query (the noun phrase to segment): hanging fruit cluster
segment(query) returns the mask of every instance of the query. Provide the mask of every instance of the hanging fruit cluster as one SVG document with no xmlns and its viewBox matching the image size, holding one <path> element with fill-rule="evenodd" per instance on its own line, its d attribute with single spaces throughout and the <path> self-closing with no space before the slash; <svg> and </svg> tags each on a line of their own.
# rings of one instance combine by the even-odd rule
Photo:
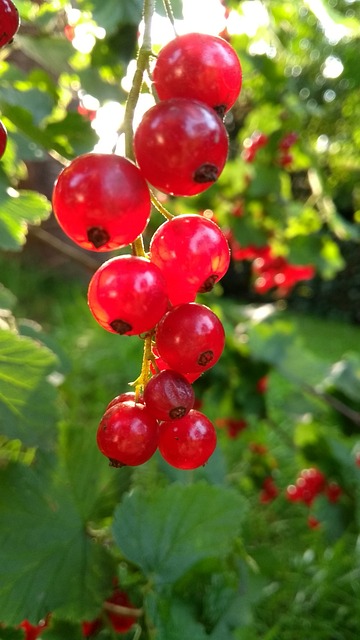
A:
<svg viewBox="0 0 360 640">
<path fill-rule="evenodd" d="M 170 465 L 180 469 L 193 469 L 205 464 L 216 448 L 216 434 L 214 426 L 204 414 L 194 408 L 193 381 L 218 361 L 224 348 L 225 335 L 221 321 L 211 309 L 195 301 L 197 294 L 209 292 L 227 271 L 230 257 L 228 242 L 216 223 L 198 214 L 172 216 L 158 201 L 152 190 L 176 196 L 191 196 L 201 193 L 215 182 L 223 170 L 228 155 L 228 135 L 222 119 L 234 103 L 241 89 L 242 73 L 236 53 L 226 41 L 214 36 L 193 33 L 177 37 L 161 50 L 153 70 L 153 83 L 158 102 L 146 112 L 134 135 L 132 151 L 126 158 L 113 154 L 89 153 L 76 158 L 60 173 L 53 190 L 53 210 L 60 226 L 71 239 L 84 249 L 100 252 L 118 250 L 131 245 L 132 253 L 114 257 L 104 262 L 92 276 L 88 290 L 88 305 L 96 321 L 107 331 L 121 335 L 136 335 L 144 338 L 144 354 L 140 376 L 134 383 L 134 391 L 122 393 L 110 402 L 99 424 L 97 435 L 98 447 L 114 467 L 144 464 L 157 450 Z M 149 252 L 145 252 L 142 236 L 149 222 L 152 202 L 166 218 L 150 239 Z"/>
</svg>

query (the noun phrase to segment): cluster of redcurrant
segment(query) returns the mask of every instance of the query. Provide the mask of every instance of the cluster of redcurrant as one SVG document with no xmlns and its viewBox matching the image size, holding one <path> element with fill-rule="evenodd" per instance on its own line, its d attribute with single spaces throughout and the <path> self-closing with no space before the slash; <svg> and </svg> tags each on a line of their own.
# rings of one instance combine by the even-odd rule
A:
<svg viewBox="0 0 360 640">
<path fill-rule="evenodd" d="M 286 493 L 288 499 L 293 502 L 302 502 L 308 506 L 311 506 L 317 496 L 323 493 L 327 496 L 328 500 L 333 503 L 337 502 L 342 493 L 341 487 L 335 481 L 327 482 L 327 480 L 323 473 L 318 468 L 311 468 L 307 469 L 304 469 L 300 472 L 295 484 L 296 485 L 288 485 Z"/>
<path fill-rule="evenodd" d="M 289 501 L 294 502 L 301 502 L 309 508 L 312 506 L 317 496 L 321 495 L 325 495 L 330 503 L 337 503 L 343 492 L 342 489 L 336 481 L 328 481 L 325 475 L 318 468 L 309 468 L 301 470 L 297 478 L 295 484 L 288 486 L 286 490 L 286 496 Z M 310 528 L 318 528 L 321 524 L 313 514 L 308 514 L 308 524 Z"/>
<path fill-rule="evenodd" d="M 185 214 L 174 217 L 159 204 L 152 188 L 171 195 L 192 196 L 205 190 L 219 177 L 227 158 L 229 139 L 222 119 L 240 93 L 242 77 L 240 63 L 233 48 L 219 37 L 200 34 L 189 34 L 177 37 L 161 50 L 153 70 L 153 84 L 159 101 L 146 112 L 134 135 L 133 146 L 136 163 L 119 155 L 92 153 L 77 157 L 60 173 L 53 190 L 53 211 L 62 229 L 74 242 L 86 249 L 100 252 L 116 250 L 132 244 L 132 254 L 119 255 L 104 262 L 92 276 L 88 290 L 88 305 L 96 321 L 107 331 L 122 335 L 137 335 L 144 338 L 144 357 L 140 376 L 134 383 L 135 391 L 118 395 L 107 407 L 98 427 L 97 446 L 113 466 L 144 464 L 158 449 L 168 463 L 180 469 L 194 469 L 206 463 L 216 447 L 215 427 L 204 414 L 194 408 L 194 395 L 191 383 L 218 360 L 223 350 L 225 337 L 221 321 L 211 309 L 195 301 L 197 294 L 209 292 L 227 271 L 230 255 L 228 242 L 216 222 L 196 214 Z M 142 235 L 149 221 L 152 201 L 167 218 L 154 233 L 145 252 Z"/>
<path fill-rule="evenodd" d="M 118 587 L 115 587 L 111 596 L 104 601 L 103 606 L 103 610 L 101 615 L 93 620 L 82 622 L 82 636 L 86 638 L 92 637 L 98 634 L 105 626 L 109 626 L 113 631 L 120 634 L 127 633 L 137 621 L 137 617 L 131 614 L 132 611 L 138 613 L 126 592 Z"/>
<path fill-rule="evenodd" d="M 305 265 L 297 265 L 290 263 L 284 256 L 275 256 L 272 249 L 269 245 L 261 246 L 250 245 L 242 248 L 230 231 L 226 233 L 231 249 L 232 259 L 236 261 L 249 260 L 252 262 L 251 267 L 254 291 L 259 294 L 264 294 L 272 289 L 276 290 L 282 295 L 287 295 L 299 281 L 312 279 L 315 275 L 315 269 L 311 264 Z"/>
<path fill-rule="evenodd" d="M 11 0 L 0 0 L 0 49 L 11 42 L 14 36 L 18 30 L 20 25 L 20 20 L 18 10 Z M 0 158 L 2 157 L 5 151 L 7 143 L 7 131 L 5 126 L 0 119 Z"/>
</svg>

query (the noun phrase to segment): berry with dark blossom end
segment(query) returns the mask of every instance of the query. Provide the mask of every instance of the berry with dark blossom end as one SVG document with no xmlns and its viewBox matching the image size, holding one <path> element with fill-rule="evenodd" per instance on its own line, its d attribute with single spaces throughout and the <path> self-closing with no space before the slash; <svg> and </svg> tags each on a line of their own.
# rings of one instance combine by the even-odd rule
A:
<svg viewBox="0 0 360 640">
<path fill-rule="evenodd" d="M 195 399 L 193 388 L 183 375 L 175 371 L 169 370 L 165 370 L 153 376 L 148 382 L 144 391 L 144 400 L 147 410 L 159 421 L 174 420 L 182 417 L 188 413 L 193 407 Z"/>
<path fill-rule="evenodd" d="M 156 347 L 160 356 L 172 369 L 184 374 L 202 372 L 215 365 L 222 353 L 225 341 L 225 335 L 222 323 L 213 311 L 204 305 L 193 303 L 178 305 L 166 313 L 158 324 L 156 332 Z"/>
<path fill-rule="evenodd" d="M 165 193 L 180 196 L 192 196 L 204 191 L 214 183 L 222 172 L 227 158 L 228 148 L 228 136 L 223 123 L 211 108 L 200 102 L 183 98 L 175 98 L 160 102 L 146 112 L 135 133 L 134 140 L 134 149 L 136 160 L 145 179 L 154 187 Z"/>
<path fill-rule="evenodd" d="M 151 207 L 150 194 L 148 187 L 138 168 L 128 159 L 112 154 L 87 153 L 74 159 L 59 175 L 53 190 L 53 208 L 56 219 L 66 235 L 82 248 L 99 252 L 110 251 L 124 247 L 133 242 L 144 230 L 149 219 Z"/>
<path fill-rule="evenodd" d="M 88 304 L 91 312 L 98 323 L 107 331 L 124 335 L 138 335 L 152 330 L 166 312 L 168 305 L 168 300 L 165 280 L 158 267 L 142 257 L 126 255 L 121 255 L 107 261 L 100 266 L 91 279 L 88 290 Z"/>
<path fill-rule="evenodd" d="M 230 252 L 228 243 L 219 226 L 208 218 L 194 214 L 184 214 L 175 217 L 162 224 L 155 232 L 150 242 L 149 253 L 150 258 L 161 270 L 166 280 L 170 302 L 175 305 L 193 301 L 198 293 L 204 293 L 210 291 L 226 272 L 230 261 Z"/>
<path fill-rule="evenodd" d="M 7 143 L 7 131 L 2 121 L 0 121 L 0 159 L 4 155 Z"/>
<path fill-rule="evenodd" d="M 110 465 L 115 467 L 128 466 L 135 466 L 143 464 L 150 459 L 155 452 L 158 444 L 158 424 L 155 418 L 149 413 L 144 405 L 130 401 L 118 403 L 106 411 L 101 420 L 97 432 L 97 444 L 101 453 L 109 459 Z"/>
<path fill-rule="evenodd" d="M 20 24 L 20 19 L 18 11 L 12 0 L 0 0 L 0 48 L 10 43 L 17 32 L 19 28 Z"/>
<path fill-rule="evenodd" d="M 153 81 L 160 100 L 178 97 L 194 99 L 204 103 L 216 110 L 221 117 L 233 106 L 240 92 L 242 83 L 242 72 L 240 62 L 236 53 L 232 46 L 222 38 L 212 35 L 200 33 L 189 33 L 177 37 L 165 45 L 161 50 L 156 61 L 153 73 Z"/>
<path fill-rule="evenodd" d="M 191 410 L 187 415 L 177 420 L 163 422 L 160 426 L 159 445 L 159 451 L 163 458 L 172 466 L 179 469 L 186 470 L 194 469 L 204 465 L 213 453 L 216 447 L 216 431 L 211 421 L 202 413 L 196 410 Z"/>
</svg>

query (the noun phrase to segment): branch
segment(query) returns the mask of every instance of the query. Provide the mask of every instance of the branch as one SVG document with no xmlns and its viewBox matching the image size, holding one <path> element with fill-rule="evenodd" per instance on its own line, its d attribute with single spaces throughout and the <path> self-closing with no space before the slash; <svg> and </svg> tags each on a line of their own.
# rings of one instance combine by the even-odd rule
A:
<svg viewBox="0 0 360 640">
<path fill-rule="evenodd" d="M 133 81 L 126 104 L 124 120 L 125 142 L 125 150 L 127 158 L 134 160 L 133 143 L 133 124 L 134 114 L 141 90 L 143 82 L 144 73 L 148 66 L 149 59 L 152 54 L 151 47 L 151 26 L 152 18 L 155 8 L 155 0 L 144 0 L 143 18 L 144 22 L 144 31 L 143 42 L 139 50 L 137 60 L 137 65 Z"/>
</svg>

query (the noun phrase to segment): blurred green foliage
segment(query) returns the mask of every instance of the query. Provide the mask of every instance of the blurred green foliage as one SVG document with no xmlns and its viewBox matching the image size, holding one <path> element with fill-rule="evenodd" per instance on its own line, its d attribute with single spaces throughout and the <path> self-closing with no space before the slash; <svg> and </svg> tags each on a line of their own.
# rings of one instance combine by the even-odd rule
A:
<svg viewBox="0 0 360 640">
<path fill-rule="evenodd" d="M 101 0 L 18 2 L 22 25 L 11 47 L 0 50 L 0 116 L 9 131 L 8 145 L 0 169 L 0 558 L 0 639 L 23 638 L 19 623 L 26 617 L 34 624 L 51 612 L 50 624 L 40 636 L 45 639 L 82 638 L 81 623 L 101 615 L 103 601 L 111 594 L 114 575 L 140 610 L 139 623 L 123 637 L 148 640 L 305 640 L 356 640 L 359 626 L 360 418 L 359 327 L 289 313 L 286 306 L 322 312 L 335 316 L 359 320 L 358 312 L 342 313 L 341 300 L 347 290 L 349 303 L 358 299 L 360 133 L 358 87 L 359 2 L 350 0 L 285 2 L 281 0 L 224 1 L 229 21 L 218 28 L 237 50 L 243 69 L 243 88 L 238 101 L 225 121 L 230 137 L 230 158 L 217 184 L 196 198 L 167 198 L 166 205 L 173 213 L 210 210 L 229 237 L 234 257 L 228 277 L 211 293 L 198 298 L 220 315 L 228 340 L 221 361 L 194 384 L 198 403 L 217 427 L 219 446 L 207 466 L 193 472 L 175 471 L 157 456 L 138 469 L 110 469 L 95 447 L 96 426 L 108 402 L 138 376 L 141 363 L 142 340 L 109 335 L 94 323 L 85 304 L 89 262 L 78 252 L 77 262 L 65 257 L 58 268 L 30 244 L 21 254 L 28 232 L 51 216 L 51 186 L 62 166 L 73 157 L 93 149 L 99 141 L 93 118 L 115 102 L 121 114 L 128 94 L 129 64 L 135 59 L 142 2 Z M 281 276 L 287 273 L 285 266 L 312 265 L 317 277 L 294 288 L 279 280 L 261 294 L 255 257 L 240 258 L 242 250 L 262 251 L 268 246 Z M 326 487 L 309 505 L 288 500 L 287 487 L 295 483 L 301 469 L 318 468 L 326 478 Z M 181 0 L 171 2 L 176 20 L 186 14 Z M 342 490 L 335 501 L 327 491 L 333 482 Z M 146 240 L 162 219 L 153 213 Z M 106 627 L 97 636 L 105 640 L 116 635 Z M 158 1 L 155 7 L 166 22 L 163 2 Z M 260 133 L 265 142 L 249 154 Z M 114 136 L 122 133 L 120 117 Z M 47 228 L 56 236 L 51 217 Z M 329 296 L 333 280 L 340 283 Z M 270 478 L 273 494 L 265 492 Z"/>
</svg>

